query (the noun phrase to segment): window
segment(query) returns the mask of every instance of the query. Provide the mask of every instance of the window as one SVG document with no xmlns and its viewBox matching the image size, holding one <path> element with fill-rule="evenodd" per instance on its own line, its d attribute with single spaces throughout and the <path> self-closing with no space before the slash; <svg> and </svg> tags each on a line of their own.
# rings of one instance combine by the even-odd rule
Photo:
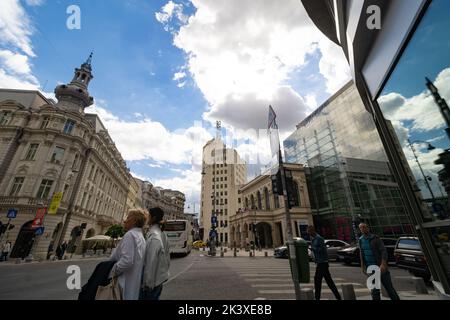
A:
<svg viewBox="0 0 450 320">
<path fill-rule="evenodd" d="M 51 188 L 53 184 L 53 182 L 54 181 L 45 179 L 43 180 L 42 180 L 41 184 L 38 190 L 37 196 L 36 197 L 40 199 L 47 199 L 49 195 Z"/>
<path fill-rule="evenodd" d="M 25 160 L 29 161 L 33 161 L 35 158 L 36 153 L 39 146 L 39 144 L 30 144 L 30 146 L 28 150 L 26 155 Z"/>
<path fill-rule="evenodd" d="M 50 117 L 44 117 L 40 127 L 40 129 L 46 129 L 48 126 L 50 119 Z"/>
<path fill-rule="evenodd" d="M 4 111 L 0 113 L 0 125 L 7 125 L 10 119 L 11 112 L 7 111 Z"/>
<path fill-rule="evenodd" d="M 17 196 L 19 193 L 24 182 L 25 178 L 21 177 L 16 177 L 14 180 L 13 187 L 12 185 L 11 191 L 9 195 L 10 196 Z"/>
<path fill-rule="evenodd" d="M 59 163 L 61 162 L 64 155 L 65 149 L 60 147 L 55 147 L 55 149 L 52 155 L 51 160 L 52 163 Z"/>
<path fill-rule="evenodd" d="M 63 131 L 64 133 L 68 134 L 72 133 L 73 129 L 75 125 L 75 122 L 72 120 L 68 119 L 65 124 Z"/>
<path fill-rule="evenodd" d="M 79 155 L 77 154 L 76 153 L 72 167 L 72 169 L 77 169 L 78 165 Z"/>
</svg>

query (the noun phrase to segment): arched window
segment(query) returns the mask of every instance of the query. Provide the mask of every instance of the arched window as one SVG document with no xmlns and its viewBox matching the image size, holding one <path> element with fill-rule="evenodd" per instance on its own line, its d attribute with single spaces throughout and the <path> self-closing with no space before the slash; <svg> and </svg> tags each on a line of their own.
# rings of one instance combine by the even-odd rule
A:
<svg viewBox="0 0 450 320">
<path fill-rule="evenodd" d="M 255 205 L 255 201 L 253 193 L 250 198 L 251 200 L 251 209 L 255 209 L 256 208 Z"/>
<path fill-rule="evenodd" d="M 265 204 L 265 208 L 266 210 L 270 210 L 270 203 L 269 192 L 267 188 L 264 188 L 264 194 Z"/>
<path fill-rule="evenodd" d="M 262 200 L 260 191 L 258 191 L 257 194 L 257 207 L 260 211 L 262 208 Z"/>
<path fill-rule="evenodd" d="M 275 208 L 280 208 L 279 197 L 277 194 L 274 194 L 274 200 Z"/>
<path fill-rule="evenodd" d="M 247 196 L 245 199 L 245 208 L 248 209 L 249 207 L 249 202 Z"/>
</svg>

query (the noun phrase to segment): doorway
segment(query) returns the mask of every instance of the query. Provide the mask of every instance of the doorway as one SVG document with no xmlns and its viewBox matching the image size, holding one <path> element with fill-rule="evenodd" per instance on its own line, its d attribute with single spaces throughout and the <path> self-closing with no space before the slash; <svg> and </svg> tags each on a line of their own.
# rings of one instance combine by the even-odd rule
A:
<svg viewBox="0 0 450 320">
<path fill-rule="evenodd" d="M 32 221 L 27 222 L 22 226 L 20 231 L 15 242 L 13 249 L 11 253 L 10 258 L 18 258 L 25 259 L 29 255 L 32 249 L 35 239 L 35 229 L 32 229 L 33 219 Z"/>
</svg>

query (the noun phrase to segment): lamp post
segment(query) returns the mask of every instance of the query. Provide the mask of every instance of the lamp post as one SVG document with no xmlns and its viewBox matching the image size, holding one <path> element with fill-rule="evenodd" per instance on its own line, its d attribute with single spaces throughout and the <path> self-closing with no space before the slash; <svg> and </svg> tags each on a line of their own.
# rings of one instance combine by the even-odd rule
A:
<svg viewBox="0 0 450 320">
<path fill-rule="evenodd" d="M 408 142 L 409 146 L 413 153 L 414 157 L 423 177 L 423 179 L 429 191 L 432 198 L 433 204 L 435 201 L 435 197 L 430 185 L 427 177 L 424 172 L 420 163 L 414 147 L 413 144 L 418 143 L 427 144 L 428 146 L 427 150 L 430 151 L 436 149 L 435 147 L 428 142 L 418 140 L 411 142 L 408 138 Z"/>
<path fill-rule="evenodd" d="M 444 119 L 447 125 L 446 132 L 448 137 L 450 138 L 450 109 L 447 104 L 445 100 L 440 96 L 439 91 L 437 88 L 429 78 L 426 78 L 426 85 L 432 94 L 435 100 L 436 104 L 437 104 Z"/>
</svg>

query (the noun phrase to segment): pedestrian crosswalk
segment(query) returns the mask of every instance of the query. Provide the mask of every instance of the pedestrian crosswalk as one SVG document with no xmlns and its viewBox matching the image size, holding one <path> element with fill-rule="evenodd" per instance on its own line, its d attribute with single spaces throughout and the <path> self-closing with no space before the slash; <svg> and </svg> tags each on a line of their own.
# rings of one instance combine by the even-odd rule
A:
<svg viewBox="0 0 450 320">
<path fill-rule="evenodd" d="M 224 263 L 226 264 L 251 287 L 256 291 L 255 299 L 295 299 L 294 285 L 292 279 L 289 262 L 285 260 L 268 259 L 262 260 L 256 259 L 252 260 L 246 259 L 224 259 Z M 363 283 L 348 280 L 342 277 L 334 277 L 333 279 L 337 287 L 340 291 L 341 285 L 346 284 L 353 284 L 357 296 L 361 295 L 363 296 L 371 294 L 369 290 Z M 314 281 L 315 265 L 310 265 L 310 283 L 306 284 L 301 284 L 301 289 L 314 289 Z M 334 299 L 334 296 L 323 279 L 322 288 L 322 299 Z M 339 269 L 340 265 L 335 268 Z"/>
</svg>

